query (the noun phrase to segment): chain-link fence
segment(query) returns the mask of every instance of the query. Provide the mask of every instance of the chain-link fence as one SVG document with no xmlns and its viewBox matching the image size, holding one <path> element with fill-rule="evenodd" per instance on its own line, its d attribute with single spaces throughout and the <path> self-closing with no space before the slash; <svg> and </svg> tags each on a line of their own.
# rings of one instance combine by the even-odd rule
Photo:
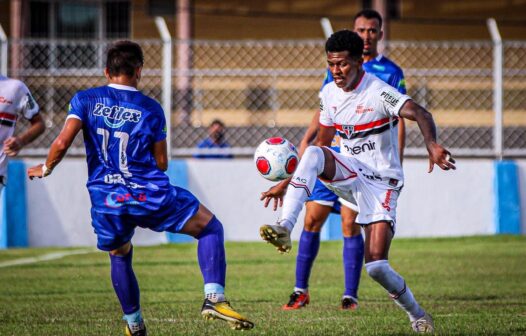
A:
<svg viewBox="0 0 526 336">
<path fill-rule="evenodd" d="M 206 126 L 215 118 L 221 119 L 227 126 L 226 137 L 235 155 L 251 155 L 255 146 L 269 136 L 284 136 L 297 144 L 318 106 L 318 94 L 325 70 L 324 40 L 307 40 L 281 41 L 197 41 L 173 43 L 172 94 L 172 155 L 177 156 L 194 155 L 196 144 L 206 136 Z M 475 156 L 492 156 L 494 152 L 493 71 L 493 45 L 490 41 L 470 42 L 412 42 L 394 41 L 387 44 L 385 53 L 403 68 L 407 82 L 408 94 L 432 112 L 438 127 L 440 140 L 458 155 Z M 76 91 L 106 83 L 102 75 L 107 41 L 51 40 L 22 40 L 9 42 L 11 65 L 7 74 L 24 80 L 39 103 L 48 126 L 47 132 L 25 151 L 25 155 L 44 155 L 63 125 L 69 101 Z M 503 142 L 505 156 L 526 156 L 526 41 L 504 42 L 503 105 Z M 157 40 L 138 41 L 144 49 L 145 65 L 140 86 L 143 91 L 160 101 L 162 94 L 162 42 Z M 415 123 L 409 122 L 406 154 L 411 155 L 425 155 L 422 137 Z M 83 154 L 81 139 L 77 139 L 73 153 Z M 186 69 L 180 65 L 192 64 Z"/>
</svg>

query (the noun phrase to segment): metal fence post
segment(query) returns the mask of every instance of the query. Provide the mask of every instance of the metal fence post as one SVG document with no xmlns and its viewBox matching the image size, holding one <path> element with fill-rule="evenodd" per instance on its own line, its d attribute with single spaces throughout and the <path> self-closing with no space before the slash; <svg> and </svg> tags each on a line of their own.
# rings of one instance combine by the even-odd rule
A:
<svg viewBox="0 0 526 336">
<path fill-rule="evenodd" d="M 166 139 L 167 143 L 168 158 L 171 158 L 171 126 L 172 84 L 172 39 L 165 21 L 163 17 L 155 17 L 155 22 L 163 43 L 163 55 L 162 78 L 162 105 L 164 110 L 167 126 L 167 135 Z"/>
<path fill-rule="evenodd" d="M 8 58 L 8 43 L 7 36 L 2 26 L 0 24 L 0 75 L 7 76 Z"/>
<path fill-rule="evenodd" d="M 503 74 L 503 54 L 502 39 L 495 19 L 490 17 L 487 21 L 487 25 L 490 32 L 493 43 L 493 109 L 495 114 L 494 137 L 494 149 L 496 158 L 502 161 L 503 153 Z"/>
</svg>

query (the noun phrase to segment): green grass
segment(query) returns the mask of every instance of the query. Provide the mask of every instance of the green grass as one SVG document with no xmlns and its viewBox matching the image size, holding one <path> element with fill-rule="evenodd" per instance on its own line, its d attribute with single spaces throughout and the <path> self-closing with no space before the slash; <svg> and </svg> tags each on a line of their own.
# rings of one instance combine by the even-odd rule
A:
<svg viewBox="0 0 526 336">
<path fill-rule="evenodd" d="M 435 239 L 394 239 L 390 255 L 391 265 L 404 277 L 421 305 L 434 316 L 438 335 L 526 335 L 526 237 L 506 236 L 482 237 Z M 283 256 L 264 243 L 227 243 L 228 270 L 227 275 L 227 295 L 234 307 L 251 318 L 256 325 L 252 335 L 404 335 L 410 333 L 410 326 L 406 315 L 388 297 L 384 291 L 363 272 L 360 291 L 360 308 L 357 312 L 339 311 L 338 307 L 343 288 L 341 242 L 323 242 L 313 272 L 310 285 L 311 303 L 307 308 L 297 311 L 281 311 L 280 306 L 286 302 L 294 284 L 295 242 L 293 253 Z M 106 253 L 94 252 L 24 265 L 0 268 L 0 335 L 123 335 L 120 308 L 109 279 L 109 261 Z M 142 305 L 150 335 L 239 335 L 220 321 L 206 322 L 199 316 L 202 299 L 202 281 L 196 258 L 196 244 L 178 244 L 135 248 L 134 266 L 140 284 Z M 65 249 L 17 249 L 0 251 L 0 262 L 46 254 Z"/>
</svg>

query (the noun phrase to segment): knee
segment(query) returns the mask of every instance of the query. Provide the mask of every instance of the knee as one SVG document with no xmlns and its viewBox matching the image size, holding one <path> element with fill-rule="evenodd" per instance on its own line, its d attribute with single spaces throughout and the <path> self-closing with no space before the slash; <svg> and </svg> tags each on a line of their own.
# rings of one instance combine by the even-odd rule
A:
<svg viewBox="0 0 526 336">
<path fill-rule="evenodd" d="M 378 261 L 369 262 L 365 264 L 365 267 L 368 275 L 373 279 L 377 281 L 382 278 L 385 273 L 386 273 L 390 266 L 389 265 L 388 260 L 376 260 Z"/>
<path fill-rule="evenodd" d="M 300 163 L 308 163 L 310 167 L 315 168 L 317 176 L 323 172 L 325 164 L 325 157 L 324 150 L 317 146 L 308 146 L 305 150 L 301 159 Z"/>
<path fill-rule="evenodd" d="M 203 230 L 194 238 L 199 239 L 208 235 L 214 234 L 217 235 L 221 235 L 221 237 L 224 233 L 223 227 L 221 222 L 214 216 L 212 218 L 203 229 Z"/>
<path fill-rule="evenodd" d="M 116 249 L 110 251 L 109 253 L 111 256 L 115 256 L 122 257 L 127 256 L 130 252 L 132 248 L 132 246 L 131 242 L 127 242 L 127 243 Z"/>
<path fill-rule="evenodd" d="M 349 237 L 351 237 L 356 236 L 361 234 L 361 227 L 355 222 L 356 216 L 357 213 L 353 211 L 352 214 L 345 214 L 345 216 L 343 210 L 342 213 L 342 230 L 344 234 L 344 236 Z"/>
<path fill-rule="evenodd" d="M 314 232 L 320 232 L 323 225 L 325 219 L 322 219 L 318 218 L 307 213 L 305 217 L 304 228 L 305 231 Z"/>
</svg>

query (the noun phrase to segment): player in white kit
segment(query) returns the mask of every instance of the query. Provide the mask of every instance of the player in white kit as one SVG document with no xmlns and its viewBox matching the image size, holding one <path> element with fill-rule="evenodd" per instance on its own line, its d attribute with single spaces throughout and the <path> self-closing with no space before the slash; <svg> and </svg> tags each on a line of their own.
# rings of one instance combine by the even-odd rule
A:
<svg viewBox="0 0 526 336">
<path fill-rule="evenodd" d="M 2 149 L 0 152 L 0 194 L 6 182 L 8 158 L 16 156 L 21 149 L 44 132 L 45 128 L 44 122 L 39 113 L 39 107 L 25 84 L 20 80 L 9 78 L 4 76 L 0 76 L 0 144 L 2 144 Z M 30 126 L 25 132 L 13 137 L 16 122 L 19 116 L 22 116 L 30 121 Z"/>
<path fill-rule="evenodd" d="M 433 319 L 419 305 L 402 277 L 391 268 L 388 261 L 388 253 L 395 230 L 397 200 L 403 184 L 403 173 L 399 157 L 397 134 L 398 117 L 403 117 L 417 122 L 422 133 L 429 155 L 429 173 L 435 164 L 444 170 L 455 169 L 454 162 L 449 152 L 436 142 L 436 128 L 431 114 L 404 94 L 372 75 L 365 73 L 362 66 L 363 41 L 356 33 L 346 30 L 334 33 L 327 41 L 326 48 L 328 65 L 335 81 L 325 86 L 321 93 L 320 114 L 320 129 L 316 146 L 308 146 L 286 190 L 285 197 L 281 188 L 274 187 L 263 193 L 261 198 L 267 206 L 272 199 L 275 205 L 283 200 L 283 209 L 281 218 L 276 225 L 263 225 L 260 230 L 264 239 L 284 252 L 291 249 L 290 234 L 305 201 L 310 194 L 318 177 L 330 189 L 344 199 L 350 199 L 350 191 L 355 196 L 359 209 L 356 222 L 363 226 L 365 234 L 365 265 L 367 273 L 386 290 L 394 300 L 408 315 L 415 332 L 434 332 Z M 329 147 L 336 132 L 341 136 L 340 153 L 333 152 Z"/>
</svg>

